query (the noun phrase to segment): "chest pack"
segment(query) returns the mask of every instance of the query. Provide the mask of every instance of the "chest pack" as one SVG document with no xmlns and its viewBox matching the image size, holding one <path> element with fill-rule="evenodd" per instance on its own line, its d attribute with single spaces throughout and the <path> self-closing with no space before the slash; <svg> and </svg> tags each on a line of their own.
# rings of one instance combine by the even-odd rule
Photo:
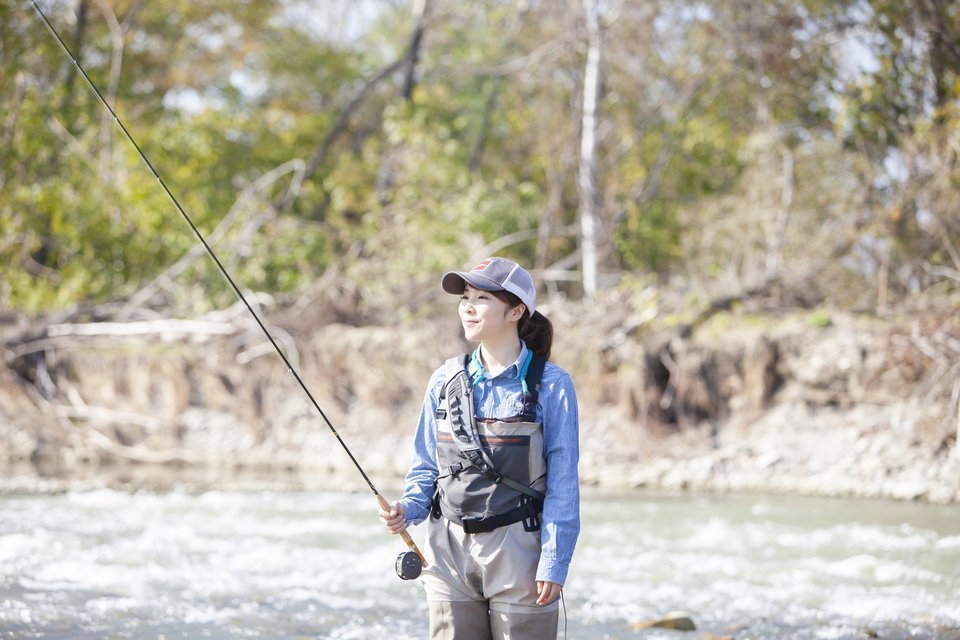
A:
<svg viewBox="0 0 960 640">
<path fill-rule="evenodd" d="M 506 418 L 479 418 L 474 413 L 474 386 L 467 369 L 471 356 L 465 355 L 449 359 L 446 364 L 446 382 L 441 390 L 436 417 L 438 426 L 437 457 L 439 469 L 433 512 L 434 517 L 442 516 L 462 526 L 467 533 L 480 533 L 523 520 L 525 530 L 534 531 L 539 529 L 546 482 L 546 466 L 543 450 L 543 427 L 537 420 L 537 404 L 546 360 L 533 353 L 521 372 L 523 392 L 517 406 L 519 413 Z"/>
</svg>

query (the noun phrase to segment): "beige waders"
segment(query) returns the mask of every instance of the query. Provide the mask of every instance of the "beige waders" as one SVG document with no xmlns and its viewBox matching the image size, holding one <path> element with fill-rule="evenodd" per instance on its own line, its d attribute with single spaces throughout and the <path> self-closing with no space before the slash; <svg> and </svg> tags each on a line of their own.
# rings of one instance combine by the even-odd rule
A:
<svg viewBox="0 0 960 640">
<path fill-rule="evenodd" d="M 422 575 L 429 606 L 431 640 L 552 640 L 556 638 L 559 606 L 557 600 L 542 607 L 537 605 L 536 573 L 541 553 L 541 537 L 539 527 L 534 531 L 525 530 L 525 523 L 521 521 L 479 533 L 466 533 L 461 525 L 445 517 L 429 517 L 425 552 L 429 564 Z M 521 452 L 527 463 L 525 482 L 534 477 L 532 486 L 542 493 L 546 485 L 546 462 L 543 456 L 542 425 L 532 422 L 498 422 L 477 424 L 481 437 L 497 460 L 504 454 L 514 456 Z M 438 437 L 442 441 L 449 432 L 449 426 L 444 419 L 438 422 Z M 519 448 L 515 445 L 520 439 L 528 444 Z"/>
<path fill-rule="evenodd" d="M 422 575 L 430 611 L 430 640 L 552 640 L 556 638 L 558 615 L 558 600 L 542 607 L 537 605 L 536 571 L 540 555 L 540 531 L 526 532 L 521 521 L 489 532 L 468 534 L 458 525 L 444 518 L 429 518 L 426 551 L 429 564 Z"/>
</svg>

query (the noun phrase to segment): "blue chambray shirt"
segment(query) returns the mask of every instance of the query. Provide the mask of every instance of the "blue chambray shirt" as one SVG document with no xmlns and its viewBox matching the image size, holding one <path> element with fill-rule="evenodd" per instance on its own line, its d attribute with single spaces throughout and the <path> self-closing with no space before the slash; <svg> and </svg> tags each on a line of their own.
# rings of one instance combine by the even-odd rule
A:
<svg viewBox="0 0 960 640">
<path fill-rule="evenodd" d="M 547 362 L 542 378 L 536 415 L 543 425 L 544 453 L 547 463 L 547 487 L 542 517 L 541 540 L 541 555 L 536 579 L 564 585 L 580 529 L 578 472 L 579 446 L 578 407 L 574 387 L 569 374 L 551 362 Z M 446 381 L 444 367 L 440 367 L 432 374 L 422 406 L 414 442 L 413 462 L 406 478 L 402 502 L 407 526 L 418 524 L 428 517 L 438 471 L 436 452 L 437 433 L 436 414 L 440 392 Z M 516 415 L 521 410 L 522 386 L 519 372 L 530 351 L 521 340 L 521 351 L 516 362 L 493 378 L 483 377 L 474 387 L 474 408 L 477 417 L 502 419 Z M 474 358 L 468 366 L 468 373 L 476 380 L 478 359 Z"/>
</svg>

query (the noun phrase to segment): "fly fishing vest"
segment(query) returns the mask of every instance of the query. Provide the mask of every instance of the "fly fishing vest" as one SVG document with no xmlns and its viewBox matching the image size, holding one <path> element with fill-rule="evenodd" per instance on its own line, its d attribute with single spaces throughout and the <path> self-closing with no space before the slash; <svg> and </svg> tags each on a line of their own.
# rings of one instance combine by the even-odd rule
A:
<svg viewBox="0 0 960 640">
<path fill-rule="evenodd" d="M 448 359 L 445 366 L 446 382 L 441 391 L 437 411 L 437 458 L 439 471 L 432 513 L 435 518 L 442 516 L 462 526 L 466 533 L 482 533 L 523 520 L 526 531 L 539 530 L 546 485 L 546 460 L 543 453 L 543 430 L 535 415 L 545 359 L 533 353 L 522 379 L 525 387 L 519 414 L 505 419 L 475 418 L 474 413 L 473 384 L 466 370 L 470 355 Z"/>
</svg>

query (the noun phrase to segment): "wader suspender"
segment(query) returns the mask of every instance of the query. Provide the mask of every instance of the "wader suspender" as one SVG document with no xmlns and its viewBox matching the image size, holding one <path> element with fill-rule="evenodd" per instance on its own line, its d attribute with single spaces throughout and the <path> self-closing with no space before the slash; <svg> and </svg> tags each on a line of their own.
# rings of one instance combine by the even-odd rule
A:
<svg viewBox="0 0 960 640">
<path fill-rule="evenodd" d="M 502 484 L 542 503 L 546 495 L 529 486 L 497 473 L 490 458 L 482 446 L 474 418 L 472 395 L 472 383 L 466 371 L 469 354 L 460 360 L 463 363 L 459 370 L 447 383 L 441 392 L 440 399 L 441 406 L 446 393 L 450 412 L 449 419 L 454 441 L 467 461 L 489 477 L 495 483 Z M 529 421 L 535 421 L 535 415 L 542 376 L 546 361 L 539 354 L 533 354 L 525 379 L 529 391 L 524 396 L 523 417 Z M 461 462 L 447 470 L 454 476 L 466 466 Z"/>
</svg>

